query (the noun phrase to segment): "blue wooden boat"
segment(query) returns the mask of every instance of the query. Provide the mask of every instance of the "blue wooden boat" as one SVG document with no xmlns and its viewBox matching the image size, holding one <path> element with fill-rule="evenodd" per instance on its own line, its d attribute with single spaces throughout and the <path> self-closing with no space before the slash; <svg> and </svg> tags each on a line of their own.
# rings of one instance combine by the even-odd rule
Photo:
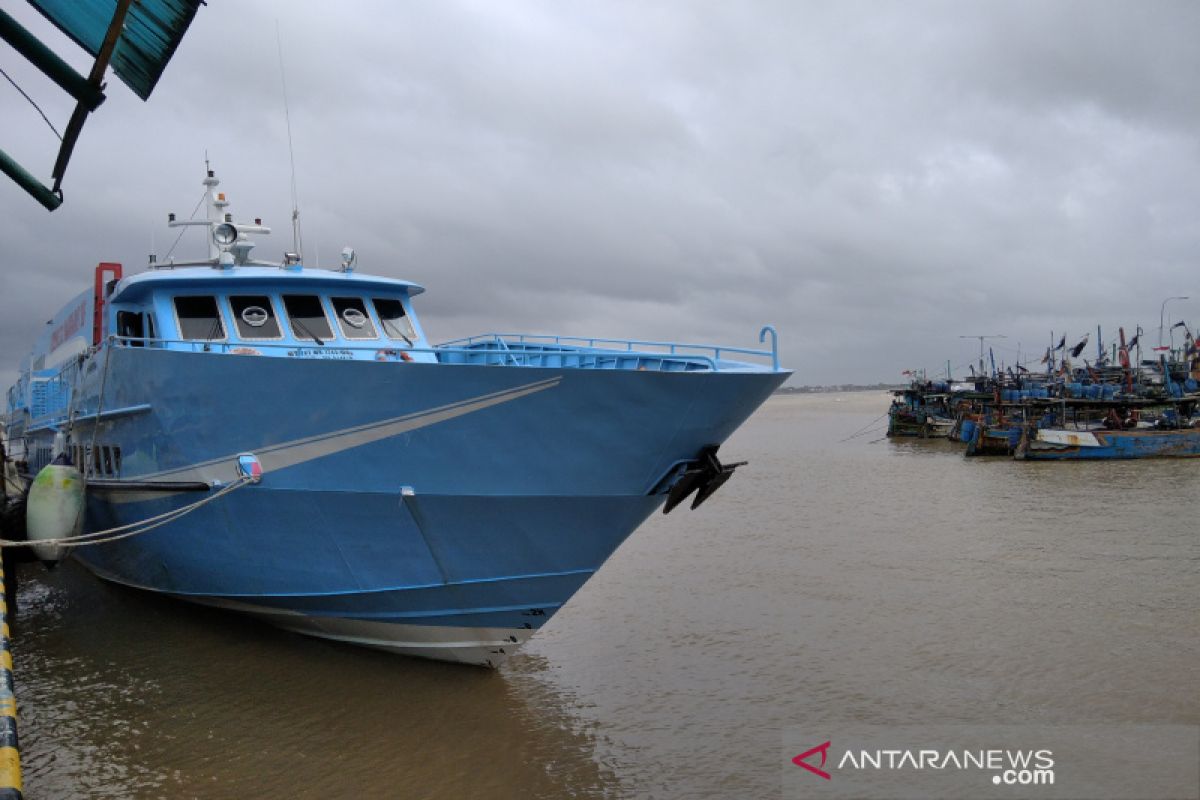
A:
<svg viewBox="0 0 1200 800">
<path fill-rule="evenodd" d="M 1137 428 L 1128 430 L 1110 429 L 1079 430 L 1061 429 L 1039 429 L 1026 431 L 1014 454 L 1019 460 L 1084 460 L 1162 458 L 1187 458 L 1200 456 L 1200 428 L 1189 427 L 1172 429 Z"/>
<path fill-rule="evenodd" d="M 947 384 L 914 379 L 908 387 L 893 391 L 894 398 L 889 408 L 887 437 L 944 438 L 950 434 L 955 422 L 950 403 L 950 394 Z"/>
<path fill-rule="evenodd" d="M 87 478 L 85 534 L 167 516 L 170 524 L 130 537 L 75 549 L 75 557 L 101 578 L 153 592 L 251 614 L 287 629 L 411 655 L 496 666 L 554 614 L 652 512 L 692 497 L 694 508 L 729 478 L 735 465 L 720 463 L 716 449 L 791 373 L 779 367 L 773 328 L 771 350 L 543 335 L 490 334 L 431 345 L 414 303 L 424 288 L 407 281 L 358 273 L 348 248 L 340 270 L 311 269 L 293 254 L 278 265 L 253 259 L 250 236 L 270 232 L 260 224 L 235 224 L 212 172 L 207 173 L 208 219 L 170 223 L 203 225 L 211 237 L 209 258 L 189 263 L 154 263 L 143 274 L 123 275 L 119 264 L 101 264 L 92 287 L 66 304 L 45 328 L 7 397 L 8 437 L 28 479 L 64 449 Z"/>
<path fill-rule="evenodd" d="M 966 439 L 965 455 L 969 457 L 979 456 L 1012 455 L 1020 440 L 1024 426 L 1021 422 L 1004 421 L 999 423 L 975 422 L 970 427 L 970 437 Z"/>
</svg>

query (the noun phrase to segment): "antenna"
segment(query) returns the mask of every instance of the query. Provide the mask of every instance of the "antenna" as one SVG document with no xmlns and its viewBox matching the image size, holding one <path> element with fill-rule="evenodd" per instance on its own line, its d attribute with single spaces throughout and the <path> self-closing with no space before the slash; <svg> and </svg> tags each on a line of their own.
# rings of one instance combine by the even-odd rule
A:
<svg viewBox="0 0 1200 800">
<path fill-rule="evenodd" d="M 1004 335 L 960 335 L 959 338 L 978 339 L 980 343 L 980 355 L 979 360 L 980 374 L 984 374 L 984 340 L 989 339 L 1001 339 L 1008 338 Z"/>
<path fill-rule="evenodd" d="M 290 123 L 290 113 L 289 109 L 279 21 L 276 19 L 277 46 L 280 68 L 288 143 L 291 174 L 292 219 L 293 233 L 293 249 L 298 258 L 302 258 L 302 241 L 300 230 L 294 151 Z"/>
</svg>

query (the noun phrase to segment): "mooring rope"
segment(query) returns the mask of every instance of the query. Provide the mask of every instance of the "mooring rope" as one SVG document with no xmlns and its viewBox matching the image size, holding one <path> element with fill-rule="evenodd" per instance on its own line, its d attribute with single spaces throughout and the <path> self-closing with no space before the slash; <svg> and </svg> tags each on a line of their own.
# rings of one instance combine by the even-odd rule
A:
<svg viewBox="0 0 1200 800">
<path fill-rule="evenodd" d="M 114 344 L 113 338 L 109 337 L 104 346 L 105 354 L 101 380 L 97 401 L 97 406 L 92 422 L 93 426 L 89 451 L 85 454 L 83 459 L 89 462 L 85 465 L 76 465 L 85 477 L 91 472 L 99 473 L 98 454 L 96 447 L 97 434 L 99 430 L 111 354 Z M 98 468 L 94 470 L 91 469 L 94 464 Z"/>
<path fill-rule="evenodd" d="M 863 431 L 855 435 L 838 441 L 838 443 L 844 443 L 850 441 L 856 440 L 865 436 L 875 434 L 882 430 L 886 430 L 886 426 L 876 426 L 864 431 Z"/>
<path fill-rule="evenodd" d="M 873 432 L 877 429 L 872 426 L 887 417 L 889 412 L 884 413 L 845 438 L 838 441 L 838 443 L 843 443 L 859 437 Z"/>
<path fill-rule="evenodd" d="M 76 547 L 108 543 L 142 534 L 176 520 L 209 503 L 255 481 L 250 476 L 242 476 L 211 495 L 188 505 L 139 521 L 116 527 L 69 537 L 24 541 L 0 540 L 0 548 L 11 547 L 60 546 Z"/>
<path fill-rule="evenodd" d="M 72 377 L 71 388 L 69 398 L 67 428 L 66 428 L 68 436 L 73 432 L 75 418 L 79 403 L 79 381 L 83 371 L 83 365 L 86 359 L 85 354 L 79 354 L 74 361 L 74 373 Z M 62 372 L 59 374 L 61 379 Z"/>
</svg>

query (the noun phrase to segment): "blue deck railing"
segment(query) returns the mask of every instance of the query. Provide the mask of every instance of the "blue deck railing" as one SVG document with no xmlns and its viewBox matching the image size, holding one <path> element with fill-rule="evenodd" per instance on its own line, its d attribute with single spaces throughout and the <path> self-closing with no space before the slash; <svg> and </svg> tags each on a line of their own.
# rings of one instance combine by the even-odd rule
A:
<svg viewBox="0 0 1200 800">
<path fill-rule="evenodd" d="M 749 366 L 746 362 L 730 361 L 722 356 L 735 355 L 770 359 L 772 371 L 779 371 L 777 335 L 773 326 L 765 326 L 760 332 L 760 341 L 764 341 L 769 332 L 772 338 L 770 350 L 678 342 L 514 333 L 490 333 L 446 341 L 436 348 L 442 352 L 450 349 L 478 351 L 490 349 L 512 355 L 519 351 L 534 359 L 540 356 L 550 357 L 562 353 L 579 352 L 612 358 L 633 356 L 650 360 L 667 358 L 696 362 L 716 371 L 733 368 Z"/>
<path fill-rule="evenodd" d="M 402 360 L 402 353 L 421 361 L 454 364 L 471 364 L 503 366 L 666 371 L 732 371 L 765 369 L 768 365 L 731 359 L 732 355 L 769 359 L 771 370 L 778 371 L 778 352 L 773 328 L 767 326 L 760 335 L 772 334 L 772 350 L 765 350 L 704 344 L 530 334 L 487 334 L 453 340 L 431 347 L 405 347 L 393 342 L 378 342 L 367 345 L 350 345 L 334 340 L 323 346 L 308 343 L 249 341 L 211 341 L 134 337 L 110 337 L 119 346 L 141 346 L 203 352 L 321 358 L 337 357 L 358 360 Z"/>
<path fill-rule="evenodd" d="M 297 342 L 213 341 L 111 336 L 107 342 L 119 347 L 138 346 L 189 351 L 313 359 L 337 358 L 355 360 L 398 361 L 410 360 L 430 363 L 549 368 L 681 372 L 761 371 L 769 368 L 764 364 L 729 359 L 730 354 L 770 360 L 770 370 L 779 371 L 777 340 L 773 327 L 765 326 L 760 333 L 760 342 L 771 333 L 773 346 L 768 350 L 688 343 L 532 334 L 486 334 L 453 340 L 431 347 L 400 347 L 391 342 L 380 341 L 369 345 L 347 345 L 333 340 L 325 346 Z M 44 425 L 66 417 L 71 405 L 71 398 L 82 367 L 91 358 L 102 353 L 103 348 L 94 348 L 89 353 L 72 358 L 57 371 L 46 370 L 33 376 L 31 419 Z M 8 400 L 12 412 L 13 397 Z"/>
<path fill-rule="evenodd" d="M 349 360 L 401 361 L 408 360 L 431 363 L 576 369 L 597 369 L 676 372 L 764 370 L 767 365 L 728 358 L 734 355 L 771 360 L 770 369 L 778 371 L 778 353 L 773 329 L 766 327 L 760 335 L 772 334 L 772 350 L 764 350 L 704 344 L 531 334 L 486 334 L 449 341 L 432 347 L 403 347 L 384 340 L 367 345 L 348 345 L 333 340 L 322 346 L 307 343 L 247 341 L 205 341 L 159 338 L 111 336 L 108 341 L 119 347 L 138 346 L 189 351 L 313 359 L 339 358 Z M 103 349 L 94 347 L 91 353 L 71 359 L 56 371 L 46 370 L 32 376 L 32 419 L 40 420 L 61 418 L 68 411 L 81 366 Z"/>
</svg>

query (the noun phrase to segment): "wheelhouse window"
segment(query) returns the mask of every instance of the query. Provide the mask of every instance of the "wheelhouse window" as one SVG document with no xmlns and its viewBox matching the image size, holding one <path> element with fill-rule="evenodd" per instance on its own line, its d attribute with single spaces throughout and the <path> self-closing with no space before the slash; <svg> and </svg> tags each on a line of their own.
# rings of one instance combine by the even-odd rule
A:
<svg viewBox="0 0 1200 800">
<path fill-rule="evenodd" d="M 374 324 L 368 314 L 363 300 L 359 298 L 333 297 L 331 301 L 343 336 L 348 339 L 378 339 Z"/>
<path fill-rule="evenodd" d="M 266 296 L 230 296 L 229 299 L 238 335 L 242 339 L 281 339 L 281 331 L 270 298 Z"/>
<path fill-rule="evenodd" d="M 319 297 L 314 295 L 284 295 L 283 300 L 293 334 L 298 339 L 321 340 L 334 337 L 330 326 Z"/>
<path fill-rule="evenodd" d="M 215 297 L 209 296 L 181 296 L 173 298 L 180 329 L 181 339 L 210 341 L 224 339 L 226 335 L 223 323 Z"/>
<path fill-rule="evenodd" d="M 127 338 L 126 344 L 139 348 L 145 344 L 142 340 L 145 336 L 143 324 L 143 317 L 142 313 L 121 310 L 117 312 L 117 330 L 118 336 Z"/>
<path fill-rule="evenodd" d="M 404 309 L 403 303 L 399 299 L 389 298 L 374 298 L 372 302 L 378 315 L 385 334 L 388 338 L 396 340 L 404 340 L 411 346 L 416 338 L 416 333 L 413 326 Z"/>
</svg>

